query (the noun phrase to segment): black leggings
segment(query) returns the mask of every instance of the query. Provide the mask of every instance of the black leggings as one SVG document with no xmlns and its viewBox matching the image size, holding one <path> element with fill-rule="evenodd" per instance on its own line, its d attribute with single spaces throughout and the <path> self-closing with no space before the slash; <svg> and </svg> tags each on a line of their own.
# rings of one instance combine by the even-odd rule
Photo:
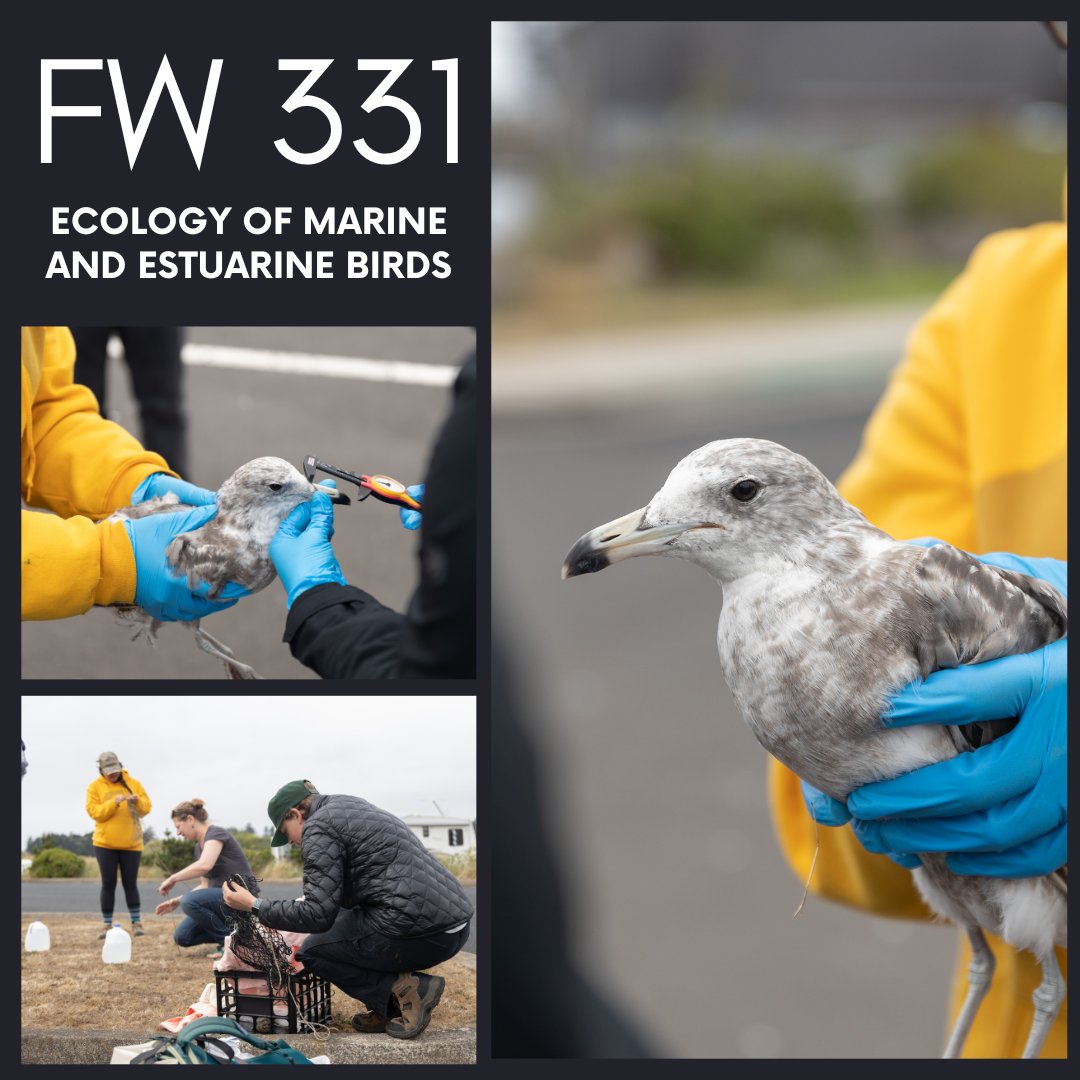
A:
<svg viewBox="0 0 1080 1080">
<path fill-rule="evenodd" d="M 137 877 L 142 851 L 120 850 L 95 846 L 93 850 L 98 861 L 102 883 L 100 895 L 100 902 L 103 918 L 110 922 L 113 915 L 118 869 L 120 874 L 129 913 L 134 919 L 140 915 L 140 896 L 137 884 Z"/>
</svg>

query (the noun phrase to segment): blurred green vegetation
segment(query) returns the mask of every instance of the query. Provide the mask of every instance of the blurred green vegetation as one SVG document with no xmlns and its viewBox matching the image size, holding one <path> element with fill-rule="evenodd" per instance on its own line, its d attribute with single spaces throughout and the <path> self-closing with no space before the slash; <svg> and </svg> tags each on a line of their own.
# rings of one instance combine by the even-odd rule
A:
<svg viewBox="0 0 1080 1080">
<path fill-rule="evenodd" d="M 551 255 L 588 256 L 613 240 L 632 236 L 644 243 L 662 276 L 740 279 L 754 273 L 790 244 L 809 241 L 830 252 L 857 255 L 867 235 L 864 214 L 840 177 L 819 163 L 774 158 L 734 164 L 696 158 L 674 168 L 645 167 L 629 170 L 605 185 L 564 177 L 552 179 L 547 207 L 537 231 L 538 244 Z"/>
<path fill-rule="evenodd" d="M 75 853 L 59 848 L 48 847 L 41 849 L 34 857 L 28 875 L 37 878 L 72 878 L 84 876 L 84 859 Z"/>
<path fill-rule="evenodd" d="M 900 208 L 916 222 L 930 222 L 956 216 L 976 217 L 993 221 L 996 227 L 1017 226 L 1061 218 L 1066 155 L 1034 148 L 1003 128 L 988 127 L 970 131 L 930 147 L 913 157 L 903 180 Z"/>
<path fill-rule="evenodd" d="M 871 199 L 863 195 L 843 162 L 778 155 L 734 159 L 694 156 L 660 165 L 635 163 L 606 178 L 556 170 L 542 181 L 542 210 L 524 255 L 535 262 L 600 268 L 600 278 L 617 287 L 700 282 L 718 284 L 779 283 L 813 275 L 821 286 L 860 273 L 895 272 L 900 265 L 962 264 L 977 236 L 996 229 L 1060 218 L 1065 152 L 1048 152 L 1006 127 L 983 127 L 953 134 L 897 155 L 892 174 Z"/>
<path fill-rule="evenodd" d="M 461 882 L 465 884 L 476 883 L 476 848 L 470 848 L 465 851 L 452 853 L 434 852 L 435 858 L 452 874 Z"/>
</svg>

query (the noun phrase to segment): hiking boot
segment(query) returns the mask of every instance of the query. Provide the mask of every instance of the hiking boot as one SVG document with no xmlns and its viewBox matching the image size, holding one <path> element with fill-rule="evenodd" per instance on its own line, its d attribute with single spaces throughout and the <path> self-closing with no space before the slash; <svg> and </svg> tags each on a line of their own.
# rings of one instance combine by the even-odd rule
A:
<svg viewBox="0 0 1080 1080">
<path fill-rule="evenodd" d="M 357 1032 L 364 1033 L 381 1033 L 385 1031 L 388 1021 L 386 1017 L 375 1011 L 356 1013 L 352 1018 L 352 1025 Z"/>
<path fill-rule="evenodd" d="M 108 930 L 106 929 L 100 934 L 98 940 L 103 940 L 106 938 Z"/>
<path fill-rule="evenodd" d="M 401 974 L 392 989 L 392 995 L 396 999 L 401 1015 L 387 1022 L 386 1033 L 392 1037 L 405 1039 L 417 1037 L 429 1023 L 431 1014 L 440 1000 L 445 984 L 445 978 L 422 973 L 416 974 L 407 972 Z"/>
<path fill-rule="evenodd" d="M 132 937 L 141 936 L 145 936 L 145 933 L 140 924 L 135 923 L 132 927 Z"/>
</svg>

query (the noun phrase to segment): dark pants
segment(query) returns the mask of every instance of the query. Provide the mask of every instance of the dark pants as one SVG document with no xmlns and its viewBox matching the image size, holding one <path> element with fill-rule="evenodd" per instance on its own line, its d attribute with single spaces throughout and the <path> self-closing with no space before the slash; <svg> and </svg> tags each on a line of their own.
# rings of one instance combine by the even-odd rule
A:
<svg viewBox="0 0 1080 1080">
<path fill-rule="evenodd" d="M 202 944 L 214 944 L 221 947 L 229 930 L 224 917 L 225 906 L 222 897 L 222 887 L 195 889 L 180 896 L 180 906 L 185 916 L 174 931 L 174 941 L 178 946 L 187 947 Z"/>
<path fill-rule="evenodd" d="M 115 333 L 123 343 L 125 362 L 130 373 L 132 389 L 140 410 L 141 441 L 146 448 L 163 456 L 171 468 L 182 476 L 187 476 L 186 419 L 183 408 L 181 355 L 183 327 L 72 327 L 76 342 L 75 380 L 92 389 L 104 416 L 106 406 L 106 346 L 111 335 Z"/>
<path fill-rule="evenodd" d="M 454 933 L 438 933 L 418 938 L 398 938 L 386 936 L 369 925 L 362 926 L 360 937 L 342 937 L 337 923 L 329 932 L 309 935 L 299 950 L 298 957 L 305 967 L 324 978 L 350 996 L 364 1003 L 368 1008 L 385 1016 L 389 1014 L 391 990 L 399 975 L 431 967 L 457 954 L 469 938 L 469 925 Z M 354 912 L 342 912 L 353 927 Z"/>
<path fill-rule="evenodd" d="M 134 920 L 140 916 L 141 901 L 137 883 L 138 872 L 142 851 L 112 849 L 95 846 L 93 850 L 97 859 L 101 876 L 100 904 L 103 917 L 106 921 L 111 921 L 113 915 L 118 871 L 119 870 L 128 910 Z"/>
</svg>

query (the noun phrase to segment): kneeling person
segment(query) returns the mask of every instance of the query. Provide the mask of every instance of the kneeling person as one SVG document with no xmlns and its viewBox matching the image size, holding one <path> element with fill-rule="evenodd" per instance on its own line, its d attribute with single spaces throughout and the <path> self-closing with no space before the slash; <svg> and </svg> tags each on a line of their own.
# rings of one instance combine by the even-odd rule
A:
<svg viewBox="0 0 1080 1080">
<path fill-rule="evenodd" d="M 166 897 L 177 882 L 200 877 L 200 887 L 174 899 L 163 902 L 156 907 L 155 914 L 161 915 L 173 911 L 179 906 L 186 916 L 174 930 L 174 942 L 183 948 L 203 944 L 213 944 L 217 948 L 209 955 L 216 959 L 220 958 L 224 940 L 229 931 L 225 918 L 222 891 L 223 883 L 234 874 L 241 874 L 256 894 L 258 887 L 246 855 L 238 842 L 226 829 L 209 823 L 203 800 L 195 799 L 177 805 L 170 813 L 177 833 L 183 839 L 195 842 L 195 861 L 164 880 L 157 891 Z"/>
<path fill-rule="evenodd" d="M 262 923 L 277 929 L 311 933 L 297 955 L 304 965 L 371 1009 L 352 1018 L 357 1031 L 386 1033 L 397 1038 L 413 1038 L 426 1028 L 446 980 L 419 971 L 452 958 L 467 941 L 473 909 L 462 887 L 399 818 L 355 796 L 320 794 L 309 781 L 297 780 L 283 786 L 269 802 L 268 813 L 276 831 L 271 846 L 299 845 L 303 860 L 304 900 L 270 901 L 257 898 L 241 888 L 226 887 L 223 898 L 230 908 L 255 912 Z"/>
</svg>

